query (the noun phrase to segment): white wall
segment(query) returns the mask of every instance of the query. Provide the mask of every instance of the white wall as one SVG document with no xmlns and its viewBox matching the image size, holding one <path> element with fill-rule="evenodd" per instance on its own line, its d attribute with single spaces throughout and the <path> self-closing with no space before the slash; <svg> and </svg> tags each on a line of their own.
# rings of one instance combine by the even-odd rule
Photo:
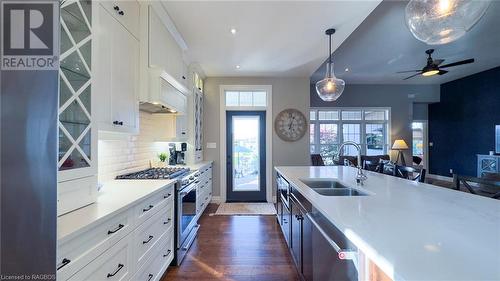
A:
<svg viewBox="0 0 500 281">
<path fill-rule="evenodd" d="M 272 85 L 272 103 L 273 123 L 276 116 L 283 110 L 289 108 L 294 108 L 300 110 L 307 118 L 309 109 L 309 78 L 263 78 L 241 77 L 218 77 L 214 78 L 207 78 L 204 85 L 205 89 L 204 108 L 204 156 L 205 160 L 214 160 L 213 183 L 213 189 L 214 196 L 220 196 L 220 138 L 220 85 Z M 273 128 L 272 143 L 272 160 L 273 166 L 282 165 L 310 165 L 309 146 L 309 140 L 308 133 L 299 141 L 290 143 L 282 141 L 276 134 Z M 206 149 L 206 142 L 215 142 L 218 148 L 212 149 Z"/>
</svg>

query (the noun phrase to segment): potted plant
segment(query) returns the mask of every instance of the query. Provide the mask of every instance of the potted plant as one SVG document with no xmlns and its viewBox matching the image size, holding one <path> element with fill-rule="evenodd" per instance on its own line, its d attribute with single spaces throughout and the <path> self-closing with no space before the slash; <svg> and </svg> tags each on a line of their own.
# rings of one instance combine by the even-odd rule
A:
<svg viewBox="0 0 500 281">
<path fill-rule="evenodd" d="M 158 157 L 160 161 L 158 164 L 159 164 L 159 166 L 163 167 L 167 166 L 168 160 L 168 154 L 164 152 L 163 152 L 159 154 L 158 153 Z"/>
</svg>

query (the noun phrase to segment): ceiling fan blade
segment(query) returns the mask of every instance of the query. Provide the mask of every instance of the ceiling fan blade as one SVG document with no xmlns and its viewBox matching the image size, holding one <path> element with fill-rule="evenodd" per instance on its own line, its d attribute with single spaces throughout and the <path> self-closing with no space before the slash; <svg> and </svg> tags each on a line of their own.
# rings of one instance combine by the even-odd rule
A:
<svg viewBox="0 0 500 281">
<path fill-rule="evenodd" d="M 416 76 L 420 75 L 422 73 L 420 72 L 418 73 L 417 73 L 408 77 L 407 77 L 402 80 L 407 80 Z"/>
<path fill-rule="evenodd" d="M 406 73 L 417 72 L 421 72 L 421 70 L 410 70 L 406 71 L 400 71 L 395 73 Z"/>
<path fill-rule="evenodd" d="M 438 74 L 438 75 L 442 75 L 448 73 L 448 71 L 444 70 L 440 70 Z"/>
<path fill-rule="evenodd" d="M 438 66 L 444 62 L 446 60 L 442 59 L 435 59 L 434 61 L 433 59 L 433 64 L 435 65 L 439 65 Z"/>
<path fill-rule="evenodd" d="M 444 68 L 456 66 L 466 64 L 473 63 L 474 61 L 474 59 L 469 59 L 461 61 L 460 61 L 448 64 L 441 66 L 440 67 L 440 68 Z"/>
</svg>

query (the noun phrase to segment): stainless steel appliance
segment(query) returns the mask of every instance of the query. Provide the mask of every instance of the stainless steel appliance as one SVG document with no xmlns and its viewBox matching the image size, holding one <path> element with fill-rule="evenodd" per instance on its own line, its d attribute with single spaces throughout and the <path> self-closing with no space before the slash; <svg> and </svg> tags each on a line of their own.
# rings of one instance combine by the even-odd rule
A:
<svg viewBox="0 0 500 281">
<path fill-rule="evenodd" d="M 289 183 L 280 175 L 278 175 L 277 178 L 277 187 L 279 196 L 284 204 L 285 204 L 288 209 L 289 207 Z"/>
<path fill-rule="evenodd" d="M 197 188 L 199 181 L 199 173 L 196 171 L 184 177 L 178 184 L 176 195 L 176 240 L 175 238 L 176 252 L 173 263 L 176 265 L 180 265 L 186 254 L 196 237 L 199 228 L 196 217 L 197 195 Z"/>
<path fill-rule="evenodd" d="M 57 209 L 58 135 L 58 97 L 59 77 L 58 70 L 28 70 L 0 70 L 0 146 L 0 174 L 1 178 L 0 215 L 1 240 L 0 247 L 0 279 L 55 279 L 56 267 Z M 7 4 L 1 2 L 3 29 L 7 27 L 7 19 L 3 17 Z M 20 9 L 29 15 L 29 7 L 18 1 L 16 9 Z M 55 32 L 49 34 L 57 37 L 58 19 L 54 26 Z M 54 17 L 59 19 L 59 9 L 54 9 Z M 21 31 L 25 25 L 21 25 L 10 30 Z M 52 18 L 41 18 L 48 22 L 52 22 Z M 56 7 L 60 7 L 58 1 L 53 1 Z M 6 41 L 2 37 L 2 47 Z M 58 48 L 54 53 L 59 54 Z M 22 48 L 17 52 L 24 52 Z M 29 22 L 28 16 L 25 21 Z"/>
<path fill-rule="evenodd" d="M 164 168 L 152 168 L 140 171 L 122 175 L 117 176 L 116 179 L 172 179 L 177 178 L 189 172 L 189 168 L 179 167 L 166 167 Z"/>
<path fill-rule="evenodd" d="M 170 165 L 185 165 L 186 163 L 186 159 L 187 143 L 173 143 L 169 145 L 169 151 L 170 155 L 169 162 Z"/>
</svg>

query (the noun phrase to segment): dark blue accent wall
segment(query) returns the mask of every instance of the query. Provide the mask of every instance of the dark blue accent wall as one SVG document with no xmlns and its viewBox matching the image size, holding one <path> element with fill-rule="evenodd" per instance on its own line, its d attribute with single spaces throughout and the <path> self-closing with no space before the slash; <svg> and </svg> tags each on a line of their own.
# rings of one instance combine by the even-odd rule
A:
<svg viewBox="0 0 500 281">
<path fill-rule="evenodd" d="M 495 125 L 500 125 L 500 67 L 489 70 L 447 83 L 441 85 L 441 99 L 439 103 L 429 104 L 429 142 L 434 144 L 429 149 L 429 169 L 431 174 L 450 176 L 450 169 L 459 174 L 476 176 L 477 159 L 476 154 L 486 154 L 490 151 L 495 149 Z"/>
</svg>

